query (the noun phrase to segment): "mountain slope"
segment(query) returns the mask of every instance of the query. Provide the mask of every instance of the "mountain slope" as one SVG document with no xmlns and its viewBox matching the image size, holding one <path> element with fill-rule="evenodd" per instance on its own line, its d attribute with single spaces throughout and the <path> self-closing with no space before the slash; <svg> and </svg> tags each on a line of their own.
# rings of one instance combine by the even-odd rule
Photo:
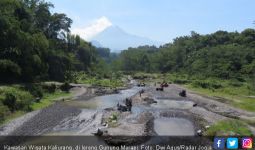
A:
<svg viewBox="0 0 255 150">
<path fill-rule="evenodd" d="M 102 45 L 103 47 L 107 47 L 116 52 L 119 51 L 126 49 L 129 47 L 137 47 L 143 45 L 152 45 L 159 46 L 160 44 L 159 42 L 153 41 L 147 38 L 141 37 L 127 33 L 123 30 L 120 28 L 116 26 L 113 26 L 109 27 L 97 35 L 92 39 L 92 41 L 96 41 Z"/>
</svg>

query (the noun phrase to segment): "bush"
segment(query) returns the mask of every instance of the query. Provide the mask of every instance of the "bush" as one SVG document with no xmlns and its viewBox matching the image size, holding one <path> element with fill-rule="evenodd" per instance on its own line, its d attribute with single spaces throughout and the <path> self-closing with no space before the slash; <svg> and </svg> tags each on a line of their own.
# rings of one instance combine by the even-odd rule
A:
<svg viewBox="0 0 255 150">
<path fill-rule="evenodd" d="M 190 82 L 189 80 L 183 79 L 173 79 L 173 83 L 180 84 L 186 84 Z"/>
<path fill-rule="evenodd" d="M 43 97 L 43 90 L 41 85 L 31 84 L 27 84 L 25 87 L 25 89 L 29 91 L 33 96 L 41 98 Z"/>
<path fill-rule="evenodd" d="M 207 89 L 218 89 L 223 87 L 221 84 L 215 81 L 208 81 L 204 80 L 206 81 L 197 80 L 195 81 L 191 84 L 195 87 L 199 87 Z"/>
<path fill-rule="evenodd" d="M 239 87 L 240 87 L 244 84 L 243 83 L 237 80 L 231 80 L 229 83 L 230 86 Z"/>
<path fill-rule="evenodd" d="M 133 75 L 133 79 L 137 79 L 142 80 L 150 77 L 150 75 L 143 73 L 137 73 Z"/>
<path fill-rule="evenodd" d="M 46 92 L 53 93 L 55 92 L 57 88 L 56 84 L 52 84 L 48 85 L 49 84 L 45 84 L 44 86 L 43 84 L 43 89 L 46 90 L 48 91 Z"/>
<path fill-rule="evenodd" d="M 66 82 L 60 86 L 60 88 L 63 92 L 64 91 L 68 92 L 71 88 L 72 86 L 68 83 Z"/>
<path fill-rule="evenodd" d="M 16 105 L 17 101 L 16 103 L 17 99 L 16 96 L 12 93 L 6 93 L 5 95 L 5 99 L 3 100 L 3 104 L 7 106 L 12 112 L 16 110 L 17 108 L 16 109 L 17 106 Z"/>
<path fill-rule="evenodd" d="M 8 116 L 10 113 L 9 108 L 6 106 L 4 106 L 0 101 L 0 123 L 4 121 L 7 115 Z"/>
<path fill-rule="evenodd" d="M 10 87 L 12 88 L 5 88 L 0 90 L 0 95 L 2 103 L 9 108 L 9 110 L 13 112 L 14 111 L 18 110 L 29 111 L 31 110 L 30 105 L 31 105 L 33 101 L 33 96 L 28 92 L 20 90 L 22 89 L 16 88 Z"/>
</svg>

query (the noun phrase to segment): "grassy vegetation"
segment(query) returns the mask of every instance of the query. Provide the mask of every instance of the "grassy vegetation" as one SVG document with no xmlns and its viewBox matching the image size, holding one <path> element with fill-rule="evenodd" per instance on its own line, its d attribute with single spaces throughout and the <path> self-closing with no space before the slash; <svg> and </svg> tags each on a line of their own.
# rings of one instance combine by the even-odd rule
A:
<svg viewBox="0 0 255 150">
<path fill-rule="evenodd" d="M 39 101 L 41 102 L 33 103 L 31 106 L 32 109 L 34 110 L 38 110 L 42 108 L 44 108 L 52 104 L 56 101 L 62 99 L 60 98 L 65 98 L 65 99 L 71 96 L 71 93 L 60 91 L 59 91 L 52 93 L 48 93 L 44 95 L 44 97 Z"/>
<path fill-rule="evenodd" d="M 122 87 L 124 86 L 124 82 L 121 79 L 122 75 L 113 75 L 110 77 L 106 77 L 94 76 L 86 74 L 82 72 L 78 73 L 78 74 L 76 78 L 76 82 L 78 83 L 87 84 L 95 86 L 108 87 L 113 88 Z"/>
<path fill-rule="evenodd" d="M 117 127 L 118 125 L 118 120 L 120 116 L 119 112 L 113 112 L 109 118 L 107 118 L 106 122 L 108 123 L 109 127 Z"/>
<path fill-rule="evenodd" d="M 252 134 L 250 130 L 248 128 L 246 124 L 238 120 L 224 120 L 217 123 L 212 126 L 206 131 L 206 135 L 211 136 L 229 136 L 231 135 L 236 136 L 240 135 L 245 136 L 252 136 Z"/>
<path fill-rule="evenodd" d="M 0 124 L 6 123 L 7 122 L 26 113 L 31 111 L 40 109 L 48 106 L 55 102 L 57 100 L 59 100 L 63 98 L 67 98 L 71 96 L 71 93 L 62 90 L 64 89 L 62 88 L 66 88 L 66 84 L 61 85 L 63 86 L 58 87 L 54 84 L 23 84 L 25 85 L 18 84 L 14 84 L 16 85 L 0 86 Z"/>
<path fill-rule="evenodd" d="M 10 121 L 23 115 L 27 112 L 24 111 L 18 111 L 11 113 L 7 116 L 5 116 L 4 121 L 3 119 L 0 123 L 0 125 L 3 124 L 8 123 Z"/>
<path fill-rule="evenodd" d="M 160 75 L 156 73 L 149 73 L 139 72 L 135 72 L 137 73 L 133 73 L 132 76 L 134 79 L 158 79 L 158 78 Z"/>
<path fill-rule="evenodd" d="M 114 88 L 123 86 L 123 82 L 120 80 L 112 79 L 114 80 L 108 79 L 98 79 L 91 77 L 93 78 L 88 78 L 81 80 L 78 81 L 78 83 L 89 84 L 95 86 L 107 87 Z"/>
<path fill-rule="evenodd" d="M 248 97 L 255 94 L 255 90 L 252 89 L 249 81 L 228 80 L 224 80 L 215 78 L 208 78 L 194 77 L 186 75 L 172 74 L 168 74 L 164 77 L 166 81 L 178 84 L 182 84 L 189 89 L 206 96 L 213 97 L 214 97 L 218 100 L 229 104 L 235 107 L 243 109 L 248 111 L 252 111 L 255 112 L 255 107 L 254 98 Z"/>
</svg>

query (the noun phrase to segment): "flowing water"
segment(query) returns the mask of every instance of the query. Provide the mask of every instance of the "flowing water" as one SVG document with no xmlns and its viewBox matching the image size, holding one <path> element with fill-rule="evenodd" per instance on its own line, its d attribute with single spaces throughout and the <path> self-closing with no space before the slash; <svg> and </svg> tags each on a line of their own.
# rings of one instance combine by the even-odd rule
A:
<svg viewBox="0 0 255 150">
<path fill-rule="evenodd" d="M 96 128 L 101 128 L 101 120 L 103 109 L 108 108 L 115 107 L 119 103 L 123 103 L 124 100 L 134 95 L 142 89 L 138 87 L 134 87 L 126 90 L 122 90 L 117 94 L 111 94 L 102 96 L 98 96 L 93 98 L 89 100 L 82 100 L 82 99 L 74 101 L 64 102 L 68 105 L 75 106 L 81 108 L 82 112 L 77 116 L 65 122 L 60 126 L 56 127 L 54 132 L 48 134 L 53 135 L 90 135 L 92 131 Z M 126 121 L 136 123 L 137 118 L 142 112 L 147 111 L 152 112 L 156 119 L 154 121 L 154 130 L 158 135 L 177 136 L 183 136 L 194 135 L 194 128 L 193 123 L 186 119 L 182 118 L 170 118 L 160 117 L 159 114 L 160 111 L 165 110 L 179 109 L 183 110 L 192 108 L 194 103 L 190 101 L 181 100 L 159 99 L 154 99 L 158 102 L 156 104 L 152 104 L 148 106 L 141 105 L 132 107 L 132 115 L 129 116 Z"/>
<path fill-rule="evenodd" d="M 123 103 L 124 100 L 134 95 L 142 89 L 138 87 L 134 87 L 129 89 L 123 90 L 116 94 L 112 94 L 101 96 L 97 96 L 88 100 L 78 99 L 80 100 L 70 101 L 63 102 L 67 105 L 73 106 L 77 107 L 81 109 L 81 113 L 77 116 L 71 117 L 73 118 L 68 118 L 65 120 L 59 125 L 55 127 L 51 133 L 48 133 L 48 135 L 89 135 L 93 132 L 98 128 L 103 128 L 101 124 L 101 120 L 103 113 L 103 109 L 108 108 L 114 107 L 119 103 Z"/>
<path fill-rule="evenodd" d="M 82 100 L 83 99 L 79 100 L 66 102 L 66 104 L 79 107 L 79 108 L 92 109 L 102 109 L 100 110 L 107 108 L 113 107 L 117 105 L 118 103 L 122 103 L 125 99 L 130 97 L 134 95 L 140 91 L 142 89 L 138 87 L 134 87 L 129 89 L 123 90 L 121 90 L 120 93 L 115 94 L 111 94 L 102 96 L 98 96 L 86 101 Z"/>
</svg>

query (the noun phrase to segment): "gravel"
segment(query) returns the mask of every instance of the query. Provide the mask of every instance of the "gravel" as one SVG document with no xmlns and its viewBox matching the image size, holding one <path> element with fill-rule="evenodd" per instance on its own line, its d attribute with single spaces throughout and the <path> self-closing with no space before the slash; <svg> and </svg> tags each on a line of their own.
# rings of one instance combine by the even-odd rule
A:
<svg viewBox="0 0 255 150">
<path fill-rule="evenodd" d="M 63 120 L 68 117 L 74 116 L 78 115 L 81 111 L 77 108 L 72 107 L 64 105 L 59 102 L 52 105 L 51 106 L 41 110 L 40 113 L 38 113 L 33 117 L 27 121 L 25 122 L 19 127 L 13 131 L 10 135 L 39 135 L 44 134 L 50 131 Z"/>
<path fill-rule="evenodd" d="M 22 125 L 29 120 L 35 116 L 39 113 L 40 113 L 40 110 L 36 111 L 34 111 L 26 114 L 21 117 L 18 118 L 11 121 L 7 124 L 6 124 L 1 127 L 0 128 L 0 136 L 4 136 L 9 135 L 13 132 L 20 126 Z"/>
</svg>

